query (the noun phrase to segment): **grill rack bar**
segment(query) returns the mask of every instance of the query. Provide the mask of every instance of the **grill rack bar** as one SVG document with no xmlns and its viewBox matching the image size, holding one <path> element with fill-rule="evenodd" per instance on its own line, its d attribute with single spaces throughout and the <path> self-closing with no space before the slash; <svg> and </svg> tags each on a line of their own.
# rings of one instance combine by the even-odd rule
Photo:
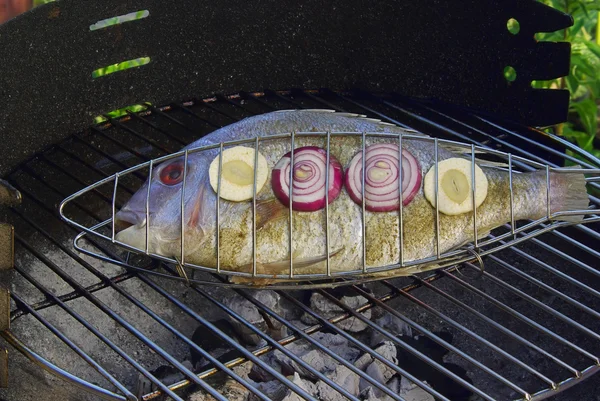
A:
<svg viewBox="0 0 600 401">
<path fill-rule="evenodd" d="M 583 370 L 584 374 L 587 373 L 591 372 L 593 369 L 588 368 L 588 369 Z"/>
</svg>

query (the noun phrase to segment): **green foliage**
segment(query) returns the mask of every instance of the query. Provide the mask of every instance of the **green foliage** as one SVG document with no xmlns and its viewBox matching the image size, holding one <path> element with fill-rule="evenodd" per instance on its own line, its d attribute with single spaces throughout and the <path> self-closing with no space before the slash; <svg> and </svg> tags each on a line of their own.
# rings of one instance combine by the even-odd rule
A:
<svg viewBox="0 0 600 401">
<path fill-rule="evenodd" d="M 107 66 L 96 70 L 92 72 L 92 77 L 95 78 L 101 77 L 115 72 L 135 67 L 138 67 L 150 63 L 150 57 L 143 57 L 137 59 L 125 61 L 123 62 Z"/>
<path fill-rule="evenodd" d="M 600 158 L 598 122 L 600 95 L 600 0 L 542 0 L 543 3 L 572 15 L 574 19 L 574 25 L 570 28 L 563 31 L 539 34 L 535 37 L 541 41 L 568 41 L 572 43 L 571 66 L 570 75 L 564 78 L 550 81 L 536 81 L 531 85 L 537 88 L 568 88 L 571 94 L 568 122 L 549 129 L 555 133 L 561 135 L 573 142 L 583 149 Z"/>
<path fill-rule="evenodd" d="M 134 113 L 146 110 L 147 109 L 147 105 L 136 104 L 138 105 L 133 105 L 106 113 L 106 116 L 110 118 L 117 118 L 126 115 L 128 111 Z M 98 124 L 108 120 L 105 116 L 98 116 L 94 118 L 94 124 Z"/>
</svg>

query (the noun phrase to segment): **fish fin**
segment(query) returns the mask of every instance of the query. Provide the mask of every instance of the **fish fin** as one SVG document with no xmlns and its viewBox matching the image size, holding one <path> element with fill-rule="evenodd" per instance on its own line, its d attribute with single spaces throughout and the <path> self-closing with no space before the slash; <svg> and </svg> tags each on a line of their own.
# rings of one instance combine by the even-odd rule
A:
<svg viewBox="0 0 600 401">
<path fill-rule="evenodd" d="M 335 110 L 329 109 L 296 109 L 294 110 L 278 110 L 277 112 L 289 111 L 302 112 L 334 113 L 337 116 L 339 116 L 358 119 L 375 123 L 382 126 L 389 127 L 393 127 L 400 128 L 405 131 L 406 134 L 424 136 L 429 136 L 427 135 L 415 130 L 406 128 L 402 128 L 392 123 L 386 122 L 376 118 L 372 118 L 362 114 L 346 112 L 339 112 Z"/>
<path fill-rule="evenodd" d="M 581 210 L 588 210 L 589 202 L 589 197 L 586 186 L 587 182 L 584 174 L 580 172 L 575 172 L 571 173 L 565 172 L 554 172 L 550 174 L 550 185 L 551 213 Z M 579 223 L 584 219 L 585 214 L 557 216 L 553 219 L 556 220 Z M 538 171 L 533 174 L 541 174 L 545 177 L 546 171 Z M 572 166 L 575 170 L 581 166 Z"/>
<path fill-rule="evenodd" d="M 330 109 L 289 109 L 285 110 L 278 110 L 274 112 L 309 112 L 328 113 L 336 113 L 336 110 Z"/>
<path fill-rule="evenodd" d="M 273 271 L 273 274 L 282 274 L 278 272 L 284 271 L 289 268 L 289 259 L 279 261 L 270 263 L 260 263 L 260 267 L 263 273 L 269 274 Z M 327 260 L 327 255 L 320 255 L 315 257 L 303 258 L 298 258 L 294 257 L 293 262 L 293 269 L 300 269 L 305 268 L 310 266 Z M 335 256 L 345 248 L 341 246 L 341 248 L 329 254 L 329 259 Z"/>
<path fill-rule="evenodd" d="M 192 227 L 196 227 L 198 224 L 200 217 L 200 210 L 204 193 L 204 187 L 203 187 L 199 189 L 198 194 L 194 202 L 190 217 L 188 221 L 188 226 Z"/>
<path fill-rule="evenodd" d="M 289 217 L 289 209 L 284 206 L 279 200 L 275 198 L 265 200 L 257 201 L 256 206 L 256 229 L 259 230 L 271 222 L 277 221 L 281 219 Z"/>
</svg>

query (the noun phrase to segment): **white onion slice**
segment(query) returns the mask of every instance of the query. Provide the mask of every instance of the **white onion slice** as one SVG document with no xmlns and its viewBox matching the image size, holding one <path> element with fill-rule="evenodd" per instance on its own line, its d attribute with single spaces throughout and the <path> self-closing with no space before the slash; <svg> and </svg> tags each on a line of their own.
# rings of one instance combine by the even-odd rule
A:
<svg viewBox="0 0 600 401">
<path fill-rule="evenodd" d="M 293 187 L 292 209 L 299 211 L 315 211 L 325 207 L 325 169 L 327 153 L 324 149 L 313 146 L 306 146 L 294 150 Z M 291 152 L 287 152 L 276 164 L 272 172 L 272 187 L 275 195 L 284 205 L 289 206 L 289 201 L 291 157 Z M 340 194 L 343 183 L 343 169 L 338 160 L 330 153 L 329 176 L 329 203 L 333 202 Z"/>
<path fill-rule="evenodd" d="M 398 158 L 398 144 L 380 143 L 366 147 L 365 171 L 365 196 L 366 200 L 365 209 L 374 212 L 387 212 L 399 209 L 399 181 L 400 174 Z M 403 148 L 402 153 L 402 197 L 404 206 L 408 205 L 420 189 L 422 178 L 419 163 L 411 153 Z M 355 155 L 346 171 L 345 184 L 347 191 L 356 204 L 362 205 L 362 151 Z"/>
</svg>

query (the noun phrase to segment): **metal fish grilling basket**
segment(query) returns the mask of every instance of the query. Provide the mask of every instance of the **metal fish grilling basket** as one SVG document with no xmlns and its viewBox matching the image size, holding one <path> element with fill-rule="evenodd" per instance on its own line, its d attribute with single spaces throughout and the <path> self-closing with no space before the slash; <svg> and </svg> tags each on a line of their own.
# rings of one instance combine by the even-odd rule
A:
<svg viewBox="0 0 600 401">
<path fill-rule="evenodd" d="M 462 263 L 475 261 L 483 271 L 485 256 L 523 242 L 547 232 L 577 223 L 555 219 L 562 216 L 582 216 L 580 223 L 600 222 L 600 209 L 593 208 L 552 212 L 550 206 L 550 173 L 583 173 L 588 184 L 599 180 L 600 170 L 585 162 L 580 162 L 584 167 L 567 168 L 542 163 L 488 147 L 425 136 L 407 131 L 406 135 L 375 132 L 293 132 L 211 144 L 185 150 L 145 162 L 112 175 L 69 196 L 60 204 L 60 214 L 63 219 L 83 231 L 73 239 L 75 248 L 86 254 L 114 264 L 136 270 L 194 283 L 236 287 L 313 288 L 353 284 L 379 279 L 410 275 L 438 268 L 455 267 Z M 362 233 L 362 268 L 333 272 L 330 266 L 329 194 L 325 190 L 325 239 L 326 259 L 325 269 L 318 273 L 302 273 L 295 267 L 293 257 L 289 258 L 289 270 L 285 273 L 273 274 L 259 273 L 257 267 L 260 263 L 256 255 L 256 205 L 257 199 L 256 176 L 259 145 L 269 141 L 288 140 L 293 155 L 296 139 L 309 137 L 323 139 L 329 164 L 331 139 L 341 135 L 359 137 L 364 155 L 367 139 L 382 138 L 397 142 L 400 154 L 404 140 L 433 142 L 435 156 L 433 168 L 438 179 L 438 149 L 443 146 L 449 147 L 471 161 L 471 188 L 473 232 L 473 241 L 465 246 L 444 252 L 440 252 L 440 210 L 435 208 L 435 235 L 433 256 L 404 261 L 404 237 L 411 234 L 403 231 L 403 204 L 399 202 L 398 213 L 398 234 L 399 258 L 397 263 L 380 266 L 368 266 L 365 215 L 365 202 L 362 203 L 361 219 Z M 233 270 L 221 266 L 220 247 L 220 235 L 216 235 L 216 267 L 195 264 L 186 260 L 186 246 L 190 246 L 185 237 L 184 208 L 185 191 L 189 156 L 199 152 L 210 152 L 221 155 L 224 149 L 234 145 L 254 146 L 255 151 L 252 208 L 252 259 L 250 271 Z M 145 248 L 139 248 L 115 239 L 115 219 L 119 187 L 133 193 L 127 186 L 127 176 L 145 174 L 149 178 L 158 164 L 180 157 L 184 159 L 183 181 L 181 193 L 181 237 L 179 254 L 170 256 L 150 252 L 149 241 L 151 231 L 149 205 L 151 194 L 149 185 L 146 197 Z M 475 201 L 476 183 L 474 171 L 475 164 L 505 169 L 509 176 L 511 221 L 486 238 L 479 238 L 477 208 Z M 513 192 L 513 175 L 536 170 L 546 172 L 546 216 L 518 225 L 515 219 Z M 69 204 L 91 191 L 98 191 L 100 187 L 111 187 L 109 218 L 91 226 L 71 218 L 67 212 Z M 288 254 L 293 255 L 294 232 L 292 209 L 293 194 L 290 186 L 289 194 L 288 243 Z M 163 273 L 151 268 L 152 260 L 161 261 L 174 265 L 173 274 Z M 216 199 L 220 199 L 222 156 L 219 156 L 219 176 Z M 215 216 L 217 231 L 220 227 L 220 208 L 217 200 Z M 100 248 L 97 243 L 90 243 L 91 237 L 110 247 L 117 246 L 121 248 Z M 219 279 L 204 275 L 196 278 L 196 271 L 217 274 Z M 232 282 L 231 277 L 250 279 L 243 284 Z M 398 193 L 402 193 L 402 169 L 400 169 Z M 439 201 L 439 181 L 435 188 L 436 205 Z M 363 158 L 362 195 L 364 200 L 364 162 Z M 327 173 L 325 187 L 329 189 L 329 177 Z"/>
</svg>

